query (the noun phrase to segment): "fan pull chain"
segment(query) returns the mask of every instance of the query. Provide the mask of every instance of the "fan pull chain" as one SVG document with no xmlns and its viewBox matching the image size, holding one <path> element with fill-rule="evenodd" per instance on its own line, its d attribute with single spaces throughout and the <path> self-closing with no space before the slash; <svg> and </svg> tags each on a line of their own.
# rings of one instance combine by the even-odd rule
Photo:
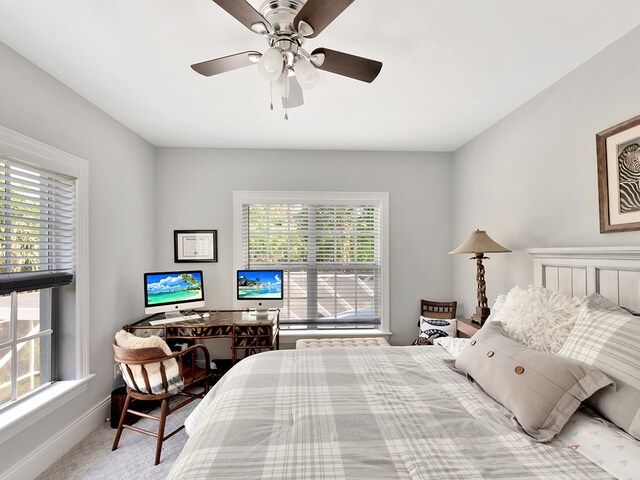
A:
<svg viewBox="0 0 640 480">
<path fill-rule="evenodd" d="M 288 105 L 289 89 L 288 70 L 285 70 L 285 95 L 284 104 L 285 110 L 284 121 L 288 120 Z"/>
<path fill-rule="evenodd" d="M 273 82 L 269 82 L 270 86 L 270 109 L 272 112 L 274 108 L 273 105 Z"/>
</svg>

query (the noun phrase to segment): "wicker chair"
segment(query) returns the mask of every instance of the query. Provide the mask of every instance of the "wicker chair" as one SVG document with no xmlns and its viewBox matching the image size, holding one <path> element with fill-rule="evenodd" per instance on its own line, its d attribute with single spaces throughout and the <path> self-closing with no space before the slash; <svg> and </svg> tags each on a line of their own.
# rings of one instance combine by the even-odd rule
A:
<svg viewBox="0 0 640 480">
<path fill-rule="evenodd" d="M 125 369 L 134 386 L 127 385 L 127 394 L 112 449 L 116 451 L 123 429 L 128 429 L 157 438 L 156 446 L 155 465 L 159 464 L 163 441 L 169 438 L 184 428 L 184 424 L 167 435 L 164 434 L 167 416 L 175 411 L 197 399 L 202 399 L 209 389 L 209 381 L 211 377 L 210 358 L 208 350 L 203 345 L 195 345 L 183 351 L 167 355 L 160 347 L 131 349 L 120 347 L 113 342 L 114 360 Z M 165 369 L 164 362 L 171 359 L 176 359 L 184 387 L 180 393 L 165 393 L 170 390 Z M 130 425 L 124 424 L 127 413 L 159 421 L 157 432 L 152 432 Z M 161 401 L 160 413 L 158 417 L 131 409 L 131 403 L 133 399 L 148 401 Z M 159 365 L 164 393 L 143 393 L 152 391 L 146 366 L 151 364 Z M 141 375 L 144 380 L 144 385 L 137 385 L 131 366 L 140 366 Z M 199 349 L 203 352 L 205 359 L 205 368 L 197 368 L 196 363 L 196 353 Z M 169 407 L 169 399 L 180 397 L 188 397 L 176 405 Z M 195 386 L 201 386 L 203 390 L 197 393 L 187 392 Z"/>
<path fill-rule="evenodd" d="M 422 299 L 421 302 L 420 315 L 431 318 L 447 320 L 454 319 L 456 318 L 457 301 L 447 302 L 435 302 Z M 432 344 L 430 340 L 426 338 L 417 336 L 412 343 L 412 345 L 430 345 Z M 418 326 L 420 326 L 420 321 L 418 321 Z"/>
</svg>

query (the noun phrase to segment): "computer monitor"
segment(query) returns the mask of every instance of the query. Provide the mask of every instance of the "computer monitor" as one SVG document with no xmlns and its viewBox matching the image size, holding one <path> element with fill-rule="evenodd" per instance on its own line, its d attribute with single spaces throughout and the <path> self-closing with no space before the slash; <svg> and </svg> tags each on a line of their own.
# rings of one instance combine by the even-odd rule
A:
<svg viewBox="0 0 640 480">
<path fill-rule="evenodd" d="M 236 279 L 237 291 L 237 307 L 242 308 L 255 309 L 257 315 L 266 315 L 269 308 L 279 308 L 283 306 L 283 270 L 238 270 Z"/>
<path fill-rule="evenodd" d="M 162 272 L 152 272 L 144 274 L 145 314 L 153 314 L 165 312 L 176 312 L 181 310 L 205 307 L 204 294 L 203 272 L 199 270 L 188 270 L 186 271 Z"/>
</svg>

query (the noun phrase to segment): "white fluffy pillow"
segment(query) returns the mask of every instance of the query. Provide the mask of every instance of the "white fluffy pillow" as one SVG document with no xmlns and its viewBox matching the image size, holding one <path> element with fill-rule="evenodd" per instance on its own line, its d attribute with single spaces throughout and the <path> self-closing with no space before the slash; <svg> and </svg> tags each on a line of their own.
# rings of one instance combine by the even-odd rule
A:
<svg viewBox="0 0 640 480">
<path fill-rule="evenodd" d="M 145 365 L 151 388 L 151 392 L 147 391 L 142 372 L 142 368 L 139 364 L 130 366 L 135 382 L 130 378 L 127 369 L 122 365 L 120 365 L 123 378 L 126 384 L 131 388 L 135 390 L 137 386 L 142 393 L 165 393 L 176 394 L 180 392 L 184 387 L 178 364 L 176 360 L 174 358 L 162 362 L 165 368 L 165 372 L 168 383 L 168 389 L 165 391 L 162 380 L 159 362 Z M 115 336 L 116 344 L 121 347 L 129 349 L 149 348 L 156 347 L 161 349 L 165 354 L 169 355 L 173 353 L 164 340 L 157 336 L 139 337 L 121 329 Z"/>
<path fill-rule="evenodd" d="M 532 349 L 549 353 L 554 353 L 558 352 L 568 337 L 578 315 L 579 309 L 586 297 L 569 297 L 563 294 L 540 287 L 530 286 L 526 289 L 514 287 L 507 295 L 504 303 L 498 311 L 491 315 L 493 321 L 501 321 L 508 336 Z"/>
</svg>

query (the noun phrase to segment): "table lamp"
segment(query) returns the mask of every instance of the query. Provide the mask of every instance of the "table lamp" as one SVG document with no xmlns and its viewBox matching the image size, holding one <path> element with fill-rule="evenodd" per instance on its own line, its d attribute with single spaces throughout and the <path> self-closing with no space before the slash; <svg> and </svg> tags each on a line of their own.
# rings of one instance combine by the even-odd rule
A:
<svg viewBox="0 0 640 480">
<path fill-rule="evenodd" d="M 471 316 L 472 322 L 482 325 L 490 313 L 486 295 L 486 285 L 484 277 L 485 269 L 481 260 L 490 258 L 485 256 L 485 253 L 501 253 L 510 252 L 512 251 L 498 244 L 488 236 L 486 232 L 479 229 L 471 233 L 467 240 L 448 254 L 456 254 L 471 253 L 475 255 L 471 259 L 476 259 L 477 272 L 476 276 L 477 282 L 477 297 L 478 303 L 475 314 Z"/>
</svg>

